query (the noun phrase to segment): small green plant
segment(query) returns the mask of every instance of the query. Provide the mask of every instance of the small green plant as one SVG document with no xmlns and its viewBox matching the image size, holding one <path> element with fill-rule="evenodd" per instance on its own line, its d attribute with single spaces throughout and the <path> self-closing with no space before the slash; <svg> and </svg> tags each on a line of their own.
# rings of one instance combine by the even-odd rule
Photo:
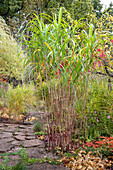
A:
<svg viewBox="0 0 113 170">
<path fill-rule="evenodd" d="M 43 128 L 42 122 L 36 122 L 34 125 L 34 129 L 33 127 L 34 131 L 35 132 L 40 132 L 44 129 Z"/>
<path fill-rule="evenodd" d="M 33 134 L 41 136 L 43 135 L 47 135 L 47 133 L 43 131 L 37 131 Z"/>
<path fill-rule="evenodd" d="M 13 166 L 11 170 L 26 170 L 26 165 L 24 163 L 20 162 L 19 163 L 14 166 Z"/>
<path fill-rule="evenodd" d="M 6 153 L 4 154 L 0 153 L 1 159 L 3 159 L 3 161 L 1 165 L 0 166 L 0 170 L 25 170 L 26 169 L 26 165 L 28 162 L 28 154 L 24 151 L 26 151 L 26 149 L 22 149 L 17 152 L 10 153 Z M 8 155 L 19 155 L 20 156 L 20 160 L 19 161 L 16 165 L 12 166 L 7 166 L 7 163 L 10 161 L 12 161 L 12 159 L 10 159 L 9 160 Z"/>
</svg>

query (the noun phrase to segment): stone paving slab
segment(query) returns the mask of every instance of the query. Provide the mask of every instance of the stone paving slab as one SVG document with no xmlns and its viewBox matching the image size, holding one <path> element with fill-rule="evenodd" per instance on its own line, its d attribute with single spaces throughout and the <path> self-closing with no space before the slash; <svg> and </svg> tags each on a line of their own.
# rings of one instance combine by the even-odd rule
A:
<svg viewBox="0 0 113 170">
<path fill-rule="evenodd" d="M 33 125 L 24 125 L 14 124 L 0 123 L 0 130 L 1 128 L 0 135 L 0 153 L 10 153 L 17 152 L 24 147 L 25 149 L 26 147 L 26 153 L 28 154 L 29 158 L 43 158 L 45 157 L 54 159 L 58 159 L 59 158 L 52 155 L 54 154 L 46 152 L 45 147 L 44 141 L 42 141 L 38 139 L 36 139 L 33 130 Z M 38 163 L 37 164 L 31 165 L 26 168 L 29 170 L 67 170 L 69 169 L 62 167 L 57 166 L 59 165 L 53 165 L 42 163 L 43 164 Z M 16 165 L 19 161 L 19 156 L 17 155 L 9 155 L 8 158 L 10 159 L 14 159 L 13 161 L 9 161 L 7 164 L 7 166 L 12 166 Z M 3 160 L 1 156 L 0 163 L 1 164 Z"/>
<path fill-rule="evenodd" d="M 14 139 L 21 141 L 25 140 L 25 136 L 21 135 L 23 136 L 19 135 L 17 135 L 13 137 L 16 138 Z"/>
<path fill-rule="evenodd" d="M 69 168 L 58 166 L 60 165 L 53 165 L 46 163 L 38 163 L 27 167 L 27 170 L 71 170 Z"/>
<path fill-rule="evenodd" d="M 0 127 L 4 126 L 4 124 L 2 123 L 0 123 Z"/>
<path fill-rule="evenodd" d="M 14 132 L 13 135 L 18 135 L 25 136 L 26 133 L 24 132 Z M 32 135 L 33 135 L 33 134 L 32 133 Z"/>
<path fill-rule="evenodd" d="M 33 130 L 31 129 L 19 129 L 18 132 L 31 133 L 33 133 Z"/>
<path fill-rule="evenodd" d="M 0 127 L 0 131 L 4 130 L 4 127 Z"/>
<path fill-rule="evenodd" d="M 11 137 L 12 135 L 12 133 L 2 132 L 0 135 L 0 139 L 7 138 Z"/>
<path fill-rule="evenodd" d="M 16 146 L 12 148 L 9 152 L 10 153 L 17 152 L 23 148 L 21 147 Z"/>
<path fill-rule="evenodd" d="M 0 144 L 5 142 L 10 143 L 8 142 L 13 142 L 14 140 L 14 138 L 10 138 L 12 137 L 8 138 L 5 138 L 0 140 Z"/>
<path fill-rule="evenodd" d="M 4 132 L 10 132 L 14 133 L 16 130 L 16 128 L 8 128 L 10 129 L 6 128 L 8 129 L 4 129 Z"/>
<path fill-rule="evenodd" d="M 6 124 L 5 122 L 4 126 L 9 127 L 13 127 L 18 128 L 19 125 L 17 124 Z"/>
<path fill-rule="evenodd" d="M 2 143 L 0 141 L 0 153 L 4 153 L 10 150 L 13 146 L 11 144 L 6 142 Z"/>
<path fill-rule="evenodd" d="M 26 136 L 33 136 L 35 135 L 31 132 L 32 133 L 28 132 L 27 131 Z"/>
<path fill-rule="evenodd" d="M 38 139 L 35 139 L 31 140 L 27 140 L 23 142 L 23 147 L 27 148 L 28 147 L 32 147 L 36 146 L 39 147 L 43 147 L 41 148 L 45 147 L 44 142 Z"/>
<path fill-rule="evenodd" d="M 35 136 L 26 136 L 25 139 L 28 140 L 35 139 Z"/>
<path fill-rule="evenodd" d="M 27 125 L 20 125 L 17 127 L 25 129 L 27 128 L 32 129 L 33 126 L 31 125 L 25 126 Z"/>
<path fill-rule="evenodd" d="M 29 158 L 44 158 L 45 154 L 45 149 L 44 148 L 32 147 L 33 148 L 29 147 L 31 148 L 27 148 L 26 153 L 27 153 Z"/>
<path fill-rule="evenodd" d="M 18 146 L 22 145 L 22 142 L 16 140 L 10 143 L 13 145 Z"/>
</svg>

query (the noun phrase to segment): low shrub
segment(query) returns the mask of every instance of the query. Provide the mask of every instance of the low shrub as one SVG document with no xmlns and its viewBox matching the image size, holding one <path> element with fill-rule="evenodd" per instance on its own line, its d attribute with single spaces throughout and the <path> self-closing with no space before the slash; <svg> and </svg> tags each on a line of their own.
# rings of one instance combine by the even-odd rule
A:
<svg viewBox="0 0 113 170">
<path fill-rule="evenodd" d="M 12 87 L 12 85 L 9 85 L 8 92 L 7 90 L 6 97 L 6 104 L 8 108 L 9 112 L 8 113 L 9 116 L 11 117 L 11 116 L 16 118 L 17 117 L 21 114 L 25 114 L 28 110 L 29 108 L 34 106 L 35 104 L 36 98 L 34 94 L 35 92 L 34 86 L 31 84 L 27 85 L 25 85 L 19 86 L 19 85 L 15 88 Z"/>
<path fill-rule="evenodd" d="M 34 125 L 34 129 L 33 127 L 34 131 L 34 132 L 38 132 L 42 131 L 43 127 L 42 122 L 36 122 Z"/>
</svg>

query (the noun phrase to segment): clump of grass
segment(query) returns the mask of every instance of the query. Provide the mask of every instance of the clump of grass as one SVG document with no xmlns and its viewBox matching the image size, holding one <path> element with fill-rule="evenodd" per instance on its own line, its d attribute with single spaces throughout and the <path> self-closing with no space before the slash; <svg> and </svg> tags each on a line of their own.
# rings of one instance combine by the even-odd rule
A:
<svg viewBox="0 0 113 170">
<path fill-rule="evenodd" d="M 35 89 L 33 85 L 31 84 L 28 85 L 24 85 L 20 86 L 19 85 L 15 88 L 14 89 L 12 85 L 9 85 L 9 87 L 6 93 L 6 104 L 8 108 L 8 113 L 7 113 L 10 117 L 17 118 L 22 114 L 25 114 L 29 109 L 29 108 L 34 106 L 36 101 L 36 98 L 34 94 L 35 93 Z"/>
<path fill-rule="evenodd" d="M 39 132 L 43 130 L 43 126 L 42 122 L 37 122 L 35 123 L 33 128 L 34 132 Z"/>
<path fill-rule="evenodd" d="M 28 53 L 29 57 L 27 57 L 27 68 L 28 72 L 33 74 L 37 73 L 37 79 L 39 84 L 38 89 L 39 95 L 43 101 L 45 110 L 45 114 L 47 117 L 47 128 L 48 148 L 55 149 L 53 148 L 60 147 L 64 151 L 72 149 L 73 143 L 73 139 L 72 137 L 75 130 L 77 130 L 78 138 L 77 147 L 80 146 L 80 136 L 84 140 L 87 128 L 86 111 L 87 100 L 88 92 L 87 90 L 88 86 L 88 72 L 93 61 L 94 55 L 97 52 L 98 42 L 96 38 L 96 32 L 94 31 L 93 24 L 89 25 L 89 30 L 79 30 L 80 26 L 79 20 L 75 26 L 69 24 L 62 19 L 62 7 L 59 12 L 58 17 L 55 15 L 54 20 L 49 16 L 45 14 L 41 14 L 41 17 L 34 14 L 35 18 L 31 21 L 28 24 L 23 32 L 23 41 L 26 46 L 26 50 Z M 27 40 L 26 33 L 30 31 L 33 33 L 29 37 L 30 41 Z M 49 24 L 45 24 L 42 19 L 44 16 L 48 20 Z M 81 90 L 79 95 L 78 84 Z"/>
</svg>

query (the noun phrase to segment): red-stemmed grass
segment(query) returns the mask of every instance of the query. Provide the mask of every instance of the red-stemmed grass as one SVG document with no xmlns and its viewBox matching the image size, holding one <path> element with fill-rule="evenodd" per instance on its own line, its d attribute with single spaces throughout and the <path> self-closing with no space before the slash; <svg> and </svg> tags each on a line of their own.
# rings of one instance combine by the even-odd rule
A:
<svg viewBox="0 0 113 170">
<path fill-rule="evenodd" d="M 72 148 L 72 136 L 74 132 L 75 124 L 75 115 L 76 111 L 74 103 L 74 95 L 70 88 L 66 88 L 66 86 L 60 84 L 60 81 L 58 85 L 58 86 L 53 89 L 50 90 L 51 92 L 50 96 L 48 97 L 49 101 L 46 100 L 47 105 L 46 108 L 48 109 L 49 113 L 47 117 L 47 128 L 48 144 L 48 148 L 52 148 L 50 149 L 53 150 L 58 147 L 59 148 L 61 148 L 61 150 L 66 151 Z"/>
</svg>

